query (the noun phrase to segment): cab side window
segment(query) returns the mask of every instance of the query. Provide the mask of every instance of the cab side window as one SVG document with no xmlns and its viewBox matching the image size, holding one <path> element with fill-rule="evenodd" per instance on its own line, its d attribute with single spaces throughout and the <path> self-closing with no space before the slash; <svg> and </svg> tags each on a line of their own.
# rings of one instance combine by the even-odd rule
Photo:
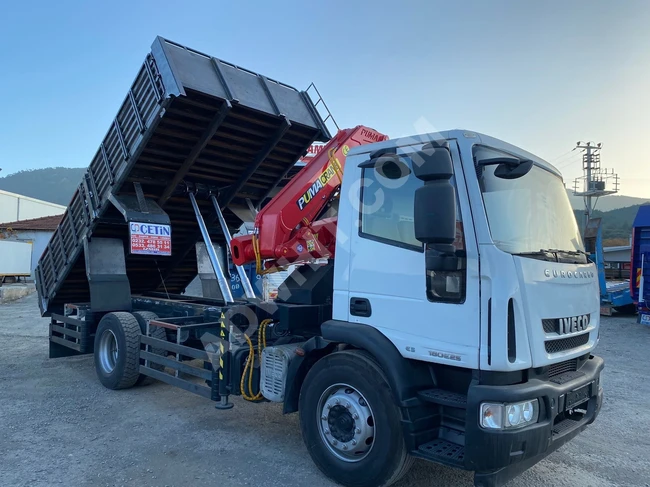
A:
<svg viewBox="0 0 650 487">
<path fill-rule="evenodd" d="M 426 287 L 427 299 L 434 302 L 461 303 L 465 300 L 466 290 L 466 251 L 463 224 L 458 197 L 456 199 L 456 237 L 453 243 L 445 248 L 438 246 L 425 246 L 415 238 L 414 215 L 415 191 L 425 183 L 416 177 L 412 169 L 413 160 L 407 155 L 381 156 L 362 165 L 360 220 L 359 234 L 362 237 L 403 248 L 425 253 L 422 272 Z M 450 181 L 455 187 L 455 177 Z"/>
<path fill-rule="evenodd" d="M 408 158 L 400 158 L 399 164 L 392 161 L 383 161 L 378 162 L 362 169 L 362 180 L 360 218 L 360 236 L 392 245 L 417 251 L 423 251 L 423 245 L 415 238 L 414 225 L 414 200 L 415 190 L 424 183 L 413 175 Z"/>
</svg>

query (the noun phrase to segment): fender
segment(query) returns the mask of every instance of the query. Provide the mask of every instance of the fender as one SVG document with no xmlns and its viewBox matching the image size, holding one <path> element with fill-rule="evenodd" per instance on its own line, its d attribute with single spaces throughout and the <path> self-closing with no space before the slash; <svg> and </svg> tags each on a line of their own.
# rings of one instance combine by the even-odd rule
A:
<svg viewBox="0 0 650 487">
<path fill-rule="evenodd" d="M 324 339 L 330 342 L 349 344 L 357 348 L 365 350 L 371 354 L 379 364 L 385 373 L 397 404 L 402 407 L 411 406 L 418 390 L 432 387 L 434 382 L 432 373 L 426 363 L 405 359 L 389 339 L 374 327 L 368 325 L 337 320 L 328 320 L 321 325 L 321 332 Z"/>
<path fill-rule="evenodd" d="M 287 374 L 283 407 L 283 414 L 298 412 L 299 398 L 301 388 L 308 371 L 317 360 L 330 353 L 336 348 L 337 344 L 328 341 L 317 335 L 305 342 L 301 348 L 304 354 L 297 356 L 291 361 Z"/>
</svg>

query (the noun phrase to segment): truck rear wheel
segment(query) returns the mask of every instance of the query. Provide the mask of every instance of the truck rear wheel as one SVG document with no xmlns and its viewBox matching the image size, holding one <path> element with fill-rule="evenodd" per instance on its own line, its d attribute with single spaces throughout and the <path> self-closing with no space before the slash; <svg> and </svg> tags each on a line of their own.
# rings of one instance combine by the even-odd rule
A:
<svg viewBox="0 0 650 487">
<path fill-rule="evenodd" d="M 318 361 L 306 376 L 300 395 L 300 422 L 304 441 L 313 460 L 322 472 L 336 482 L 351 487 L 365 487 L 388 486 L 400 479 L 410 468 L 412 461 L 404 442 L 400 421 L 400 411 L 394 403 L 392 394 L 382 369 L 369 355 L 362 351 L 353 350 L 334 353 Z"/>
<path fill-rule="evenodd" d="M 137 320 L 132 314 L 125 312 L 113 312 L 105 315 L 99 323 L 95 338 L 94 358 L 97 375 L 101 383 L 109 389 L 122 389 L 131 387 L 136 384 L 139 376 L 140 327 Z"/>
<path fill-rule="evenodd" d="M 149 321 L 159 319 L 159 316 L 155 313 L 148 311 L 134 311 L 133 314 L 138 322 L 142 336 L 145 335 L 147 331 L 147 325 Z M 151 337 L 165 341 L 167 340 L 165 328 L 154 326 L 149 329 Z M 150 352 L 165 357 L 167 353 L 165 349 L 163 349 L 152 347 Z M 144 384 L 150 378 L 142 374 L 141 373 L 136 383 L 136 385 Z M 149 365 L 153 370 L 164 371 L 164 366 L 160 364 L 150 363 Z M 145 347 L 142 343 L 140 350 L 145 350 Z M 141 359 L 139 364 L 144 365 L 144 360 Z"/>
</svg>

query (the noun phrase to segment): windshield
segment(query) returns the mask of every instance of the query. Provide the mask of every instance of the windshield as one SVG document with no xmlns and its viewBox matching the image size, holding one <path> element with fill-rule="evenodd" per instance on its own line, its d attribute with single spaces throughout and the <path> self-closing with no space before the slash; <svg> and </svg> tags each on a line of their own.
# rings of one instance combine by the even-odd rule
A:
<svg viewBox="0 0 650 487">
<path fill-rule="evenodd" d="M 572 208 L 564 185 L 560 177 L 541 167 L 534 165 L 528 173 L 516 179 L 503 179 L 495 176 L 496 164 L 479 169 L 479 180 L 492 238 L 497 248 L 512 254 L 523 254 L 544 251 L 561 251 L 570 252 L 583 251 L 583 245 Z"/>
</svg>

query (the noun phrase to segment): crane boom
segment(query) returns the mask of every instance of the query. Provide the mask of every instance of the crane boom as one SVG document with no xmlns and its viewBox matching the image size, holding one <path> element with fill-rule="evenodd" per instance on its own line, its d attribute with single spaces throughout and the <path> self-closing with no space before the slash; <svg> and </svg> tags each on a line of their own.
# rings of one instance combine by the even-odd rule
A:
<svg viewBox="0 0 650 487">
<path fill-rule="evenodd" d="M 307 262 L 322 258 L 331 258 L 334 253 L 336 230 L 336 216 L 317 220 L 329 203 L 336 197 L 341 185 L 346 155 L 352 147 L 385 140 L 389 137 L 363 125 L 350 129 L 342 129 L 324 147 L 256 216 L 253 234 L 233 238 L 231 242 L 231 251 L 234 263 L 242 265 L 256 261 L 259 273 L 290 264 Z M 261 261 L 266 261 L 263 267 Z"/>
</svg>

